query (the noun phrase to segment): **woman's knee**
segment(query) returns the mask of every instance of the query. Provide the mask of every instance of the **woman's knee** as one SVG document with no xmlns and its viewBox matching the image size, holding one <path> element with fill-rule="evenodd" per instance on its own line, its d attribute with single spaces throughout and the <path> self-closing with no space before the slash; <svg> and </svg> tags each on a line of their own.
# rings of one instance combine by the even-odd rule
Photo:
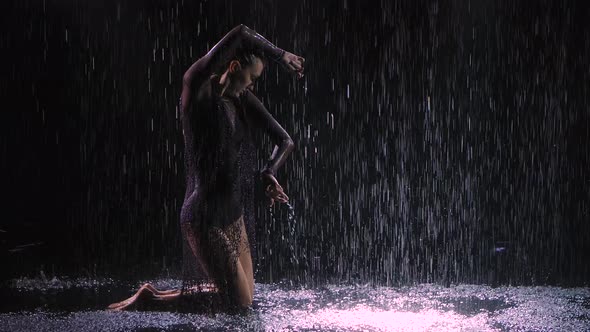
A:
<svg viewBox="0 0 590 332">
<path fill-rule="evenodd" d="M 250 299 L 241 299 L 239 303 L 239 307 L 243 309 L 246 309 L 251 307 L 252 303 L 252 298 L 248 298 Z"/>
<path fill-rule="evenodd" d="M 241 263 L 237 257 L 229 262 L 230 263 L 220 264 L 223 266 L 218 265 L 217 274 L 216 274 L 220 283 L 234 303 L 241 307 L 247 307 L 251 306 L 253 300 L 253 296 L 248 276 L 245 272 Z"/>
<path fill-rule="evenodd" d="M 245 272 L 245 268 L 241 262 L 244 254 L 249 254 L 240 249 L 243 239 L 237 239 L 237 241 L 231 241 L 225 232 L 218 228 L 209 230 L 207 245 L 209 252 L 209 259 L 212 271 L 214 271 L 215 277 L 219 281 L 223 288 L 224 284 L 229 295 L 233 299 L 232 302 L 240 307 L 246 308 L 251 306 L 253 300 L 253 296 L 250 284 L 249 275 Z"/>
<path fill-rule="evenodd" d="M 239 286 L 240 289 L 237 289 L 233 292 L 232 297 L 234 302 L 238 307 L 243 308 L 248 308 L 252 305 L 253 299 L 252 292 L 251 294 L 249 287 L 244 284 Z"/>
</svg>

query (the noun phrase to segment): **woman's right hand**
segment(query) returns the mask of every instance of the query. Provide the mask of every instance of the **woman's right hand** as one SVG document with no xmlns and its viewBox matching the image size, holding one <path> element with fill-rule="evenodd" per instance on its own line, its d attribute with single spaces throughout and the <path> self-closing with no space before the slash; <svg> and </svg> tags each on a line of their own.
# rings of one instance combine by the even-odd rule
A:
<svg viewBox="0 0 590 332">
<path fill-rule="evenodd" d="M 288 202 L 289 198 L 284 192 L 282 187 L 273 175 L 268 173 L 264 173 L 260 176 L 265 186 L 265 194 L 270 200 L 269 206 L 272 207 L 275 200 L 284 203 Z"/>
<path fill-rule="evenodd" d="M 296 74 L 298 78 L 302 78 L 303 76 L 304 65 L 305 59 L 302 57 L 289 52 L 285 51 L 280 61 L 281 65 L 291 72 Z"/>
</svg>

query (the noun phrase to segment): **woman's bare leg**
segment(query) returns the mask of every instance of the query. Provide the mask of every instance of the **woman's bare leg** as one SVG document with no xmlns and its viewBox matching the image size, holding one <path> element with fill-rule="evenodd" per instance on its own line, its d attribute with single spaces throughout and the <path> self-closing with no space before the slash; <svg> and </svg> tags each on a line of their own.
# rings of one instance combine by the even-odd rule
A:
<svg viewBox="0 0 590 332">
<path fill-rule="evenodd" d="M 223 231 L 217 228 L 210 229 L 209 238 L 211 242 L 211 251 L 214 261 L 219 262 L 220 265 L 217 273 L 223 273 L 223 275 L 217 277 L 224 278 L 232 278 L 228 280 L 236 291 L 237 301 L 242 307 L 249 307 L 252 302 L 252 296 L 249 279 L 245 271 L 239 258 L 235 260 L 233 259 L 237 254 L 231 242 L 226 233 L 230 232 L 234 233 L 239 228 L 242 217 L 230 225 Z M 234 275 L 232 271 L 236 272 Z"/>
<path fill-rule="evenodd" d="M 159 290 L 152 285 L 148 283 L 147 282 L 144 286 L 154 293 L 156 295 L 162 295 L 175 294 L 181 291 L 179 290 L 181 289 L 162 290 Z"/>
<path fill-rule="evenodd" d="M 106 308 L 112 310 L 125 310 L 130 306 L 144 301 L 155 300 L 160 300 L 169 301 L 173 300 L 177 298 L 181 295 L 181 290 L 176 290 L 160 291 L 147 282 L 132 296 L 120 302 L 113 303 Z"/>
<path fill-rule="evenodd" d="M 191 224 L 182 222 L 181 225 L 181 229 L 188 244 L 192 253 L 193 257 L 203 269 L 209 278 L 210 274 L 207 268 L 206 260 L 203 256 L 203 254 L 201 242 L 197 236 L 196 236 Z"/>
<path fill-rule="evenodd" d="M 232 279 L 227 281 L 232 285 L 234 290 L 236 291 L 237 301 L 241 306 L 247 307 L 251 305 L 251 295 L 247 277 L 239 259 L 234 260 L 235 252 L 228 243 L 230 241 L 224 233 L 221 232 L 211 236 L 212 240 L 218 243 L 211 249 L 212 258 L 220 265 L 216 272 L 222 274 L 217 278 L 230 278 Z"/>
<path fill-rule="evenodd" d="M 231 258 L 235 256 L 235 251 L 233 251 L 230 240 L 224 232 L 218 229 L 209 233 L 213 243 L 218 244 L 213 250 L 218 260 L 224 264 L 223 269 L 226 273 L 225 277 L 232 275 L 228 272 L 235 268 L 237 273 L 231 282 L 237 292 L 238 302 L 242 306 L 247 307 L 251 305 L 253 298 L 254 283 L 253 276 L 252 264 L 248 241 L 242 216 L 224 231 L 235 231 L 238 227 L 240 231 L 240 255 L 235 264 Z M 108 306 L 108 310 L 124 310 L 135 304 L 146 301 L 171 301 L 176 299 L 182 295 L 180 289 L 164 290 L 159 290 L 147 282 L 132 296 L 122 301 L 114 303 Z M 201 262 L 207 273 L 210 274 L 207 264 L 203 262 L 201 248 L 200 244 L 191 233 L 189 237 L 189 241 L 191 249 L 198 261 Z M 195 290 L 210 292 L 218 292 L 218 288 L 213 284 L 203 284 L 205 285 L 193 286 Z M 184 228 L 183 231 L 188 232 L 189 228 Z"/>
<path fill-rule="evenodd" d="M 124 310 L 135 304 L 146 301 L 174 301 L 182 295 L 180 289 L 163 290 L 159 290 L 149 283 L 146 283 L 132 296 L 122 301 L 114 303 L 108 306 L 108 310 Z M 212 292 L 210 293 L 218 292 L 217 286 L 211 283 L 207 283 L 191 287 L 200 292 Z"/>
<path fill-rule="evenodd" d="M 251 255 L 249 242 L 246 231 L 245 224 L 242 217 L 241 228 L 241 237 L 242 241 L 241 246 L 241 251 L 239 259 L 240 263 L 241 263 L 247 278 L 252 299 L 254 295 L 254 287 L 253 268 L 252 259 Z"/>
</svg>

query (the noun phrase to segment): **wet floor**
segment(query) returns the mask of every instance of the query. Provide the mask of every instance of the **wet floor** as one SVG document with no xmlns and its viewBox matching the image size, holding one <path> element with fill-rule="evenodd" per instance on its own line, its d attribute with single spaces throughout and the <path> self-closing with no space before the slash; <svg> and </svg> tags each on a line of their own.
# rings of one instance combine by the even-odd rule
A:
<svg viewBox="0 0 590 332">
<path fill-rule="evenodd" d="M 160 308 L 143 308 L 122 312 L 111 312 L 103 309 L 109 304 L 129 296 L 143 283 L 150 282 L 161 288 L 177 287 L 181 282 L 173 279 L 147 280 L 131 284 L 107 279 L 31 279 L 23 278 L 9 281 L 0 288 L 3 301 L 0 314 L 0 330 L 7 331 L 218 331 L 590 331 L 590 288 L 526 287 L 491 287 L 479 285 L 459 285 L 448 287 L 430 284 L 396 288 L 365 285 L 330 285 L 314 288 L 295 287 L 282 284 L 257 284 L 253 307 L 245 312 L 231 314 L 218 311 L 189 312 Z"/>
</svg>

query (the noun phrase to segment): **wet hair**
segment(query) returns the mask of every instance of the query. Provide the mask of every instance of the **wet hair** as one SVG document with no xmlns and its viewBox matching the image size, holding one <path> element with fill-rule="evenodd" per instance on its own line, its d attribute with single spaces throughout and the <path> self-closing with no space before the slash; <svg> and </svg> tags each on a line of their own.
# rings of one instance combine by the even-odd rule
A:
<svg viewBox="0 0 590 332">
<path fill-rule="evenodd" d="M 267 60 L 265 56 L 263 51 L 257 48 L 249 47 L 245 47 L 239 48 L 236 52 L 235 56 L 230 60 L 238 60 L 243 67 L 256 63 L 256 58 L 259 58 L 262 62 L 265 67 L 267 64 Z"/>
</svg>

